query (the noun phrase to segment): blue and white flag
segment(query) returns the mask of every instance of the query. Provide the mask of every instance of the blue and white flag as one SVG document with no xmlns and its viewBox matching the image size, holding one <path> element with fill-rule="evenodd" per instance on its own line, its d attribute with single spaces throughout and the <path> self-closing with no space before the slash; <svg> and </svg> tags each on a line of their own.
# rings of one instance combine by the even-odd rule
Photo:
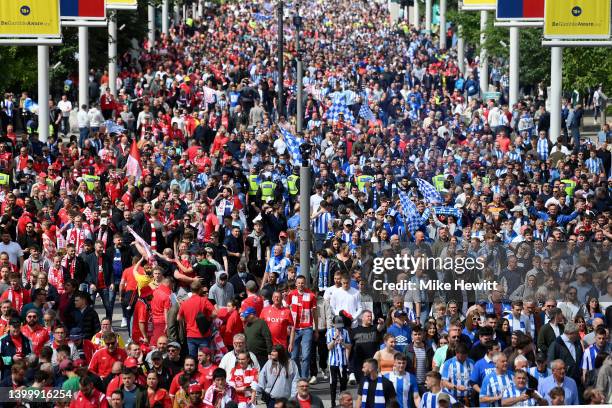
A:
<svg viewBox="0 0 612 408">
<path fill-rule="evenodd" d="M 287 130 L 280 126 L 279 125 L 279 130 L 283 137 L 287 147 L 288 152 L 291 156 L 294 165 L 299 165 L 302 161 L 302 157 L 300 151 L 300 142 L 297 137 Z"/>
<path fill-rule="evenodd" d="M 339 115 L 343 113 L 344 120 L 352 124 L 356 123 L 354 116 L 350 109 L 344 104 L 335 103 L 331 105 L 331 106 L 325 114 L 325 119 L 331 119 L 333 123 L 339 121 Z"/>
<path fill-rule="evenodd" d="M 368 121 L 375 121 L 376 117 L 368 105 L 367 102 L 363 102 L 359 111 L 359 116 L 364 119 Z"/>
<path fill-rule="evenodd" d="M 415 204 L 411 201 L 408 195 L 404 192 L 400 190 L 399 197 L 403 212 L 403 219 L 407 229 L 409 230 L 411 234 L 414 234 L 421 224 L 421 217 L 419 214 Z"/>
<path fill-rule="evenodd" d="M 264 22 L 269 20 L 272 19 L 272 16 L 261 13 L 253 13 L 254 20 L 258 22 Z"/>
<path fill-rule="evenodd" d="M 416 178 L 417 187 L 423 195 L 426 201 L 432 203 L 441 203 L 443 202 L 442 198 L 438 192 L 433 185 L 422 179 Z"/>
<path fill-rule="evenodd" d="M 118 124 L 111 120 L 108 120 L 104 122 L 104 124 L 108 134 L 118 134 L 126 132 L 126 129 L 122 126 L 118 125 Z"/>
</svg>

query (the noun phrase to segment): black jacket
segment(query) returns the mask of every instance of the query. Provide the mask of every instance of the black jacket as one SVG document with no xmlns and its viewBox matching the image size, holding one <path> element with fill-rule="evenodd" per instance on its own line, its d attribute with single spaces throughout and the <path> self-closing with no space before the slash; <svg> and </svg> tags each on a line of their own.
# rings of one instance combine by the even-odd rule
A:
<svg viewBox="0 0 612 408">
<path fill-rule="evenodd" d="M 574 379 L 578 385 L 581 383 L 582 372 L 581 367 L 583 352 L 581 345 L 579 341 L 573 343 L 574 345 L 576 358 L 575 361 L 561 336 L 559 336 L 550 346 L 548 350 L 548 362 L 558 359 L 565 361 L 566 371 L 566 375 Z"/>
<path fill-rule="evenodd" d="M 88 272 L 88 268 L 83 259 L 79 256 L 77 256 L 74 268 L 74 278 L 79 285 L 86 281 Z M 64 282 L 68 279 L 72 278 L 71 273 L 71 269 L 69 265 L 68 267 L 63 267 Z"/>
<path fill-rule="evenodd" d="M 2 357 L 2 361 L 3 373 L 4 373 L 3 377 L 10 376 L 10 368 L 13 363 L 13 356 L 18 353 L 15 345 L 9 333 L 8 333 L 1 337 L 0 338 L 0 356 Z M 21 338 L 22 346 L 22 351 L 21 353 L 23 357 L 32 354 L 32 344 L 30 340 L 22 334 L 18 333 Z"/>
<path fill-rule="evenodd" d="M 75 310 L 74 315 L 75 319 L 75 323 L 77 327 L 81 328 L 84 339 L 91 339 L 96 333 L 100 331 L 101 326 L 98 314 L 94 309 L 93 306 L 89 305 L 82 312 L 79 310 Z"/>
</svg>

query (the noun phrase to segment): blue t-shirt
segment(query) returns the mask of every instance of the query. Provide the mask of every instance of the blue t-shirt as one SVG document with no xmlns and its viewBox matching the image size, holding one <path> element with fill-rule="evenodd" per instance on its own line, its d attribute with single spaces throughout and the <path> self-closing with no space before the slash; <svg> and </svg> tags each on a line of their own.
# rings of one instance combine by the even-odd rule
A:
<svg viewBox="0 0 612 408">
<path fill-rule="evenodd" d="M 123 407 L 126 408 L 135 408 L 136 406 L 136 393 L 138 389 L 136 386 L 132 391 L 129 391 L 124 388 L 123 391 Z"/>
<path fill-rule="evenodd" d="M 395 323 L 387 329 L 387 333 L 391 334 L 395 337 L 396 343 L 395 349 L 402 353 L 404 352 L 406 347 L 411 341 L 411 330 L 408 325 L 404 326 L 399 326 Z"/>
<path fill-rule="evenodd" d="M 473 370 L 470 377 L 470 382 L 477 385 L 482 386 L 482 382 L 485 376 L 495 371 L 495 365 L 492 360 L 487 361 L 484 357 L 476 362 Z"/>
</svg>

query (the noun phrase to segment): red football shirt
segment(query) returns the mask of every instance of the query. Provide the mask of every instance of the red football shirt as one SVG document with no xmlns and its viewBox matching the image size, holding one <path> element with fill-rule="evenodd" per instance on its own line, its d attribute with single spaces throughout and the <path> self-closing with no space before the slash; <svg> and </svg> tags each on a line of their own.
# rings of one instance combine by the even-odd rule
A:
<svg viewBox="0 0 612 408">
<path fill-rule="evenodd" d="M 296 288 L 287 295 L 287 304 L 289 305 L 296 329 L 304 329 L 313 327 L 313 316 L 317 303 L 316 296 L 309 290 L 305 288 L 304 293 L 300 294 Z"/>
<path fill-rule="evenodd" d="M 264 308 L 260 316 L 268 324 L 272 337 L 273 344 L 282 344 L 286 349 L 288 344 L 288 329 L 294 325 L 290 309 L 287 307 L 282 307 L 278 308 L 272 305 Z"/>
<path fill-rule="evenodd" d="M 198 295 L 194 295 L 182 303 L 179 308 L 178 316 L 183 318 L 185 320 L 186 328 L 186 338 L 202 338 L 202 336 L 196 322 L 196 317 L 201 311 L 205 316 L 210 317 L 214 311 L 214 307 L 210 301 L 206 298 Z"/>
</svg>

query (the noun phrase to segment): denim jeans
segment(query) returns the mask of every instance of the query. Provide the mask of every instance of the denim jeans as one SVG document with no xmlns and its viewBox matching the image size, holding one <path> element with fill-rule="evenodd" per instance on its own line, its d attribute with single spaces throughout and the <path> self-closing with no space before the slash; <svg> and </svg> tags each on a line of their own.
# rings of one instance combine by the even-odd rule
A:
<svg viewBox="0 0 612 408">
<path fill-rule="evenodd" d="M 197 358 L 198 351 L 199 347 L 203 346 L 207 347 L 211 344 L 210 343 L 209 339 L 203 338 L 187 338 L 188 350 L 189 355 L 195 358 Z"/>
<path fill-rule="evenodd" d="M 90 129 L 86 127 L 84 128 L 79 128 L 79 147 L 81 147 L 82 148 L 84 141 L 88 138 L 90 130 Z"/>
<path fill-rule="evenodd" d="M 112 317 L 112 312 L 117 297 L 119 285 L 120 283 L 120 279 L 113 281 L 114 290 L 108 290 L 108 304 L 111 311 L 111 319 Z M 125 319 L 128 315 L 126 310 L 124 306 L 122 305 L 121 304 L 122 310 L 122 314 Z"/>
<path fill-rule="evenodd" d="M 105 309 L 107 319 L 111 319 L 111 323 L 112 321 L 112 316 L 113 306 L 114 305 L 110 303 L 109 295 L 110 297 L 110 292 L 109 288 L 103 288 L 93 294 L 94 300 L 96 294 L 99 294 L 102 300 L 103 305 Z"/>
<path fill-rule="evenodd" d="M 291 355 L 291 357 L 297 364 L 300 370 L 300 376 L 303 378 L 310 378 L 310 357 L 312 348 L 313 336 L 313 328 L 305 328 L 307 329 L 296 330 L 293 348 Z M 298 352 L 299 353 L 299 359 L 298 360 Z"/>
</svg>

